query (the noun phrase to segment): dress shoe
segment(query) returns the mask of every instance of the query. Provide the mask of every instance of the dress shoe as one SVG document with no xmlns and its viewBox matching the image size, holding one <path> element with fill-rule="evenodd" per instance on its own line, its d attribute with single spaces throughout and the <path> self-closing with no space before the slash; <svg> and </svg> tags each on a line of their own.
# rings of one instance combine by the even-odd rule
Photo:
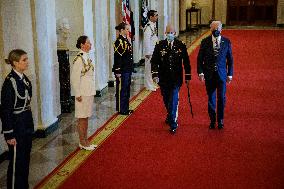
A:
<svg viewBox="0 0 284 189">
<path fill-rule="evenodd" d="M 93 144 L 91 144 L 90 147 L 97 148 L 98 146 L 99 145 Z"/>
<path fill-rule="evenodd" d="M 96 145 L 84 146 L 79 143 L 79 148 L 82 149 L 89 151 L 91 151 L 95 149 L 96 147 Z"/>
<path fill-rule="evenodd" d="M 146 90 L 155 92 L 157 90 L 154 88 L 146 88 Z"/>
<path fill-rule="evenodd" d="M 209 129 L 215 129 L 215 122 L 211 122 L 209 126 Z"/>
<path fill-rule="evenodd" d="M 224 124 L 222 123 L 218 123 L 218 129 L 223 129 L 224 128 Z"/>
<path fill-rule="evenodd" d="M 127 110 L 126 112 L 119 112 L 120 115 L 129 115 L 133 113 L 135 111 L 131 110 Z"/>
<path fill-rule="evenodd" d="M 176 132 L 176 128 L 170 128 L 170 130 L 169 130 L 171 134 L 175 134 Z"/>
<path fill-rule="evenodd" d="M 165 123 L 169 125 L 170 125 L 170 122 L 168 116 L 165 120 Z"/>
</svg>

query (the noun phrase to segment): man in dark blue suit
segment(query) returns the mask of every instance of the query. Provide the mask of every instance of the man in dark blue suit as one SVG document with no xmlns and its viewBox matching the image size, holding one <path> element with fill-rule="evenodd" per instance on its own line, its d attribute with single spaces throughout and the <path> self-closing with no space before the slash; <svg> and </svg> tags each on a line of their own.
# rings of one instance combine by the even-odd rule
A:
<svg viewBox="0 0 284 189">
<path fill-rule="evenodd" d="M 224 114 L 226 87 L 226 82 L 229 83 L 232 81 L 233 71 L 233 58 L 232 53 L 231 44 L 230 40 L 220 35 L 222 28 L 222 23 L 219 21 L 213 21 L 210 26 L 210 28 L 212 35 L 202 40 L 198 56 L 197 65 L 197 70 L 200 82 L 205 80 L 206 89 L 208 97 L 208 111 L 211 122 L 210 121 L 209 129 L 214 129 L 216 124 L 216 89 L 217 91 L 217 113 L 218 129 L 223 129 L 224 125 Z"/>
</svg>

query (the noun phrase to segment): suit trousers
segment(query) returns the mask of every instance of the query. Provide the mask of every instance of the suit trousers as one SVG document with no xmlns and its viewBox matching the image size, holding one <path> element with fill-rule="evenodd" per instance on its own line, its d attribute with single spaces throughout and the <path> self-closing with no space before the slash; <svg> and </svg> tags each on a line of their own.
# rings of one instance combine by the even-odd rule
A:
<svg viewBox="0 0 284 189">
<path fill-rule="evenodd" d="M 24 135 L 16 136 L 15 138 L 17 143 L 16 148 L 15 150 L 13 145 L 8 145 L 9 149 L 9 162 L 7 174 L 7 189 L 13 189 L 12 185 L 14 185 L 14 189 L 28 189 L 29 187 L 28 180 L 29 172 L 30 154 L 32 146 L 32 134 L 26 134 L 28 135 Z M 14 155 L 16 155 L 15 162 L 14 159 Z"/>
<path fill-rule="evenodd" d="M 146 89 L 148 90 L 152 90 L 152 91 L 156 89 L 156 85 L 155 87 L 152 77 L 151 69 L 151 65 L 150 60 L 151 62 L 151 58 L 145 58 L 145 69 L 144 84 Z"/>
<path fill-rule="evenodd" d="M 220 76 L 219 76 L 217 71 L 216 71 L 210 80 L 205 80 L 206 89 L 208 97 L 208 112 L 211 122 L 216 122 L 216 90 L 217 92 L 217 119 L 218 123 L 219 123 L 223 122 L 224 116 L 224 111 L 226 99 L 226 81 L 221 80 Z"/>
<path fill-rule="evenodd" d="M 120 78 L 116 78 L 116 110 L 119 112 L 124 113 L 128 111 L 129 109 L 130 90 L 131 80 L 131 72 L 129 73 L 122 73 Z"/>
<path fill-rule="evenodd" d="M 166 108 L 167 112 L 167 118 L 170 124 L 171 129 L 176 129 L 178 126 L 177 122 L 178 114 L 179 93 L 180 86 L 160 86 L 161 92 L 163 98 L 164 104 Z"/>
</svg>

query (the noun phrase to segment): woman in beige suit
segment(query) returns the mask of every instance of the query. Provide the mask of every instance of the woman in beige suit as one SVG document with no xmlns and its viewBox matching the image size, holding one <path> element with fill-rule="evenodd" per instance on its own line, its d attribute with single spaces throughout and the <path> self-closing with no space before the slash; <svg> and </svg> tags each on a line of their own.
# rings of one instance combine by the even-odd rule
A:
<svg viewBox="0 0 284 189">
<path fill-rule="evenodd" d="M 75 99 L 75 117 L 78 118 L 78 123 L 77 127 L 79 135 L 79 148 L 87 150 L 94 150 L 98 145 L 90 144 L 87 137 L 88 123 L 88 118 L 92 116 L 93 112 L 93 107 L 95 91 L 94 65 L 93 65 L 92 61 L 89 56 L 89 52 L 91 48 L 91 44 L 89 38 L 86 36 L 80 36 L 77 41 L 76 47 L 80 50 L 74 60 L 72 69 L 71 74 L 71 85 L 74 93 Z"/>
</svg>

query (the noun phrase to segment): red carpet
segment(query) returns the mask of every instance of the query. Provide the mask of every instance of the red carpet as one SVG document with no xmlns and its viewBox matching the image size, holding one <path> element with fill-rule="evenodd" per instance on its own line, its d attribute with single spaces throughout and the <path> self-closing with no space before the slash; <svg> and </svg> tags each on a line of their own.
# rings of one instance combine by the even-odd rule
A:
<svg viewBox="0 0 284 189">
<path fill-rule="evenodd" d="M 235 63 L 235 74 L 232 82 L 227 88 L 227 101 L 225 113 L 225 127 L 224 131 L 214 130 L 208 130 L 209 120 L 207 114 L 207 98 L 204 85 L 197 80 L 196 67 L 196 58 L 198 50 L 194 51 L 190 58 L 193 69 L 193 79 L 190 86 L 195 117 L 191 118 L 190 111 L 187 100 L 185 84 L 181 89 L 180 94 L 179 117 L 179 127 L 176 135 L 169 135 L 168 126 L 164 123 L 165 111 L 159 91 L 151 94 L 149 98 L 132 114 L 114 134 L 110 137 L 62 184 L 60 188 L 73 189 L 83 188 L 110 189 L 152 189 L 161 188 L 166 189 L 170 188 L 187 189 L 229 189 L 258 189 L 263 188 L 276 189 L 284 188 L 284 87 L 284 30 L 227 30 L 222 33 L 231 39 L 233 46 L 233 51 Z"/>
</svg>

